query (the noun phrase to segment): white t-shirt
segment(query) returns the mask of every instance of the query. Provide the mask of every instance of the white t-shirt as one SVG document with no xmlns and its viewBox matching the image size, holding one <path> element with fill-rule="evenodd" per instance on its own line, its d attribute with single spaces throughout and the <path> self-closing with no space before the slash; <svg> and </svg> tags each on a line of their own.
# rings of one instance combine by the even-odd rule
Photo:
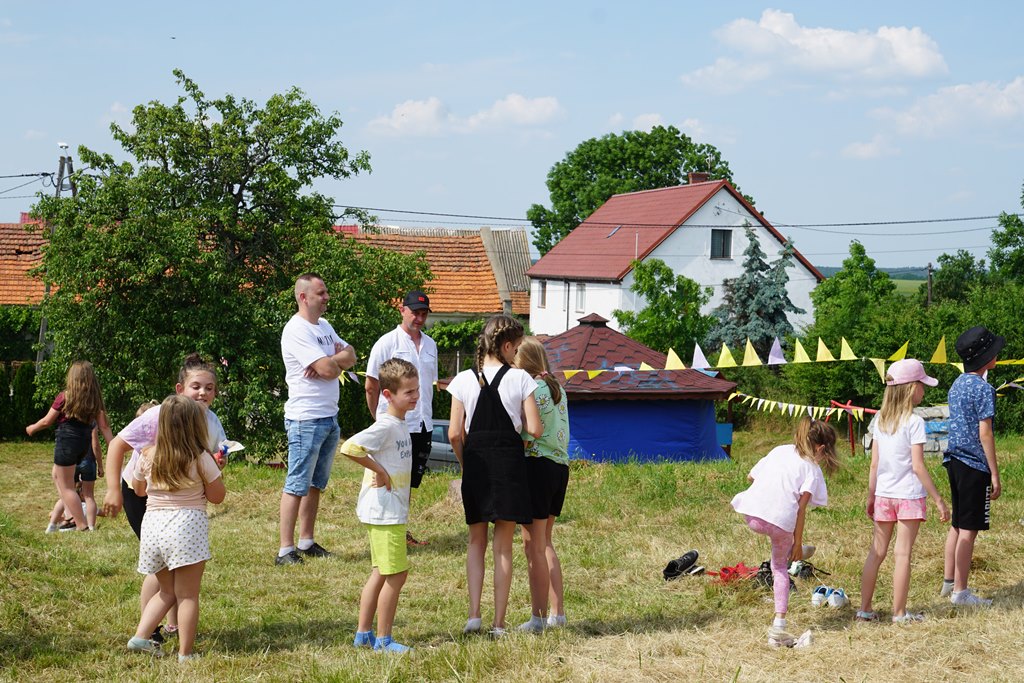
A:
<svg viewBox="0 0 1024 683">
<path fill-rule="evenodd" d="M 786 531 L 794 532 L 799 506 L 799 499 L 805 491 L 811 494 L 807 509 L 827 505 L 827 490 L 823 474 L 819 465 L 801 457 L 794 445 L 788 444 L 775 448 L 755 465 L 749 474 L 754 480 L 748 489 L 737 494 L 731 501 L 732 507 L 738 513 L 762 519 Z"/>
<path fill-rule="evenodd" d="M 353 457 L 371 457 L 389 473 L 392 487 L 389 492 L 386 487 L 374 487 L 375 473 L 370 469 L 365 470 L 356 508 L 357 516 L 362 523 L 378 525 L 406 524 L 408 520 L 412 461 L 411 438 L 404 422 L 389 414 L 385 414 L 369 427 L 346 440 L 340 448 L 342 454 Z"/>
<path fill-rule="evenodd" d="M 336 341 L 344 348 L 349 345 L 338 337 L 332 326 L 324 319 L 320 318 L 315 326 L 296 313 L 284 327 L 281 339 L 282 356 L 285 364 L 288 393 L 284 414 L 287 419 L 298 420 L 309 420 L 336 416 L 338 411 L 339 379 L 309 378 L 304 376 L 306 369 L 322 358 L 334 355 Z"/>
<path fill-rule="evenodd" d="M 160 406 L 155 406 L 136 418 L 116 435 L 133 448 L 131 457 L 122 470 L 122 479 L 131 487 L 142 449 L 154 445 L 158 427 Z M 222 441 L 227 440 L 222 424 L 216 414 L 208 408 L 205 412 L 207 423 L 209 443 L 209 452 L 216 453 Z"/>
<path fill-rule="evenodd" d="M 535 391 L 538 384 L 527 372 L 517 368 L 511 368 L 504 376 L 498 386 L 498 392 L 504 408 L 509 415 L 516 431 L 521 431 L 523 421 L 522 402 Z M 473 370 L 466 370 L 459 373 L 448 386 L 447 391 L 462 402 L 466 413 L 465 420 L 466 432 L 469 432 L 481 388 L 477 376 Z M 502 366 L 484 366 L 483 371 L 485 377 L 490 384 Z"/>
<path fill-rule="evenodd" d="M 409 432 L 420 432 L 421 421 L 428 431 L 433 429 L 432 414 L 433 386 L 437 379 L 437 361 L 438 355 L 436 343 L 427 335 L 421 333 L 419 350 L 410 336 L 400 326 L 379 338 L 372 348 L 368 360 L 366 375 L 374 379 L 379 379 L 379 370 L 382 363 L 393 358 L 400 358 L 415 365 L 419 374 L 420 398 L 415 407 L 406 413 L 405 422 Z M 388 402 L 381 392 L 378 402 L 376 415 L 379 417 L 387 412 Z"/>
<path fill-rule="evenodd" d="M 924 444 L 926 440 L 924 421 L 919 415 L 912 414 L 908 420 L 892 434 L 886 434 L 880 429 L 877 418 L 870 425 L 872 434 L 878 445 L 878 462 L 875 495 L 889 498 L 908 499 L 926 498 L 927 493 L 912 468 L 911 446 L 915 444 Z"/>
</svg>

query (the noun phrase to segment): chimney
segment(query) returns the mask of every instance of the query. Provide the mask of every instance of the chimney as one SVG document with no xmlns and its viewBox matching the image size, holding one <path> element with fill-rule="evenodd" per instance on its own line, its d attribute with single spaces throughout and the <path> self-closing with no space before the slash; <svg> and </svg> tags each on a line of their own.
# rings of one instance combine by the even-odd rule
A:
<svg viewBox="0 0 1024 683">
<path fill-rule="evenodd" d="M 688 184 L 693 184 L 705 182 L 709 181 L 710 177 L 708 172 L 689 172 L 688 175 Z"/>
</svg>

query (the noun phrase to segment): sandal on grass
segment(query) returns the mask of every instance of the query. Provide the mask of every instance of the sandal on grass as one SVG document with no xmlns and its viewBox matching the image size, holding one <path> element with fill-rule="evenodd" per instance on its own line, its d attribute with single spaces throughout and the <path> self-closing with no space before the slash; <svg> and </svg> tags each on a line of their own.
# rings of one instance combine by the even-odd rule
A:
<svg viewBox="0 0 1024 683">
<path fill-rule="evenodd" d="M 874 622 L 878 620 L 878 613 L 874 611 L 857 611 L 856 615 L 855 617 L 856 621 L 865 622 Z"/>
</svg>

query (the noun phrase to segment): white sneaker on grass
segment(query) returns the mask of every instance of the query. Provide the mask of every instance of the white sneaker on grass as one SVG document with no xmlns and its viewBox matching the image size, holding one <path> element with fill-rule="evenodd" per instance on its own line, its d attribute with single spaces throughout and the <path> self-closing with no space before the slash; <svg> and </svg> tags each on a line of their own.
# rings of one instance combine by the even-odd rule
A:
<svg viewBox="0 0 1024 683">
<path fill-rule="evenodd" d="M 954 583 L 951 581 L 946 581 L 944 578 L 940 591 L 940 597 L 948 597 L 953 593 Z"/>
<path fill-rule="evenodd" d="M 779 627 L 773 626 L 769 628 L 768 639 L 768 645 L 773 648 L 784 647 L 793 647 L 797 641 L 796 637 Z"/>
<path fill-rule="evenodd" d="M 545 622 L 544 618 L 532 615 L 530 620 L 518 626 L 517 630 L 521 632 L 536 633 L 542 633 L 545 628 Z"/>
<path fill-rule="evenodd" d="M 950 598 L 951 603 L 958 606 L 986 607 L 991 606 L 992 600 L 979 597 L 968 587 L 961 591 L 951 593 Z"/>
<path fill-rule="evenodd" d="M 828 605 L 833 608 L 842 608 L 849 604 L 849 600 L 843 588 L 836 588 L 828 596 L 827 601 Z"/>
<path fill-rule="evenodd" d="M 555 615 L 553 614 L 548 616 L 546 624 L 548 628 L 559 628 L 567 626 L 567 619 L 565 615 Z"/>
<path fill-rule="evenodd" d="M 892 623 L 897 624 L 909 624 L 923 622 L 926 616 L 922 613 L 917 613 L 907 612 L 902 615 L 896 615 L 892 616 Z"/>
<path fill-rule="evenodd" d="M 466 624 L 463 631 L 464 635 L 465 634 L 477 633 L 481 631 L 482 627 L 482 619 L 479 617 L 475 618 L 468 618 Z"/>
</svg>

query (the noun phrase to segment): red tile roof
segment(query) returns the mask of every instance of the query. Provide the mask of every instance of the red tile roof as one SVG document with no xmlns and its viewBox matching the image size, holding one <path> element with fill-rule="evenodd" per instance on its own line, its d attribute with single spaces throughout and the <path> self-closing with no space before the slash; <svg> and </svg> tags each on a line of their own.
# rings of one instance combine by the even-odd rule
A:
<svg viewBox="0 0 1024 683">
<path fill-rule="evenodd" d="M 458 313 L 479 314 L 500 313 L 503 309 L 495 276 L 479 233 L 470 232 L 461 236 L 382 233 L 359 233 L 353 236 L 357 241 L 405 254 L 423 252 L 434 278 L 426 284 L 431 300 L 431 310 L 440 313 Z M 519 315 L 529 315 L 529 293 L 512 293 L 513 312 Z"/>
<path fill-rule="evenodd" d="M 724 179 L 643 191 L 614 195 L 556 245 L 526 272 L 530 277 L 619 282 L 630 270 L 632 260 L 645 258 L 723 187 L 731 194 L 782 244 L 787 240 Z M 794 256 L 820 280 L 824 279 L 814 266 L 798 252 Z"/>
<path fill-rule="evenodd" d="M 726 399 L 736 387 L 735 383 L 694 370 L 614 371 L 615 366 L 626 366 L 637 369 L 642 361 L 655 368 L 664 368 L 666 356 L 608 327 L 606 318 L 592 314 L 580 319 L 580 324 L 559 335 L 541 340 L 554 370 L 608 370 L 592 379 L 583 371 L 563 383 L 571 400 L 597 400 L 602 399 L 649 400 Z"/>
<path fill-rule="evenodd" d="M 41 303 L 44 293 L 44 285 L 41 279 L 30 276 L 29 271 L 39 265 L 42 259 L 41 248 L 46 240 L 43 232 L 37 225 L 22 223 L 18 224 L 2 223 L 0 227 L 0 305 L 35 305 Z M 25 228 L 31 228 L 33 232 L 28 232 Z"/>
</svg>

